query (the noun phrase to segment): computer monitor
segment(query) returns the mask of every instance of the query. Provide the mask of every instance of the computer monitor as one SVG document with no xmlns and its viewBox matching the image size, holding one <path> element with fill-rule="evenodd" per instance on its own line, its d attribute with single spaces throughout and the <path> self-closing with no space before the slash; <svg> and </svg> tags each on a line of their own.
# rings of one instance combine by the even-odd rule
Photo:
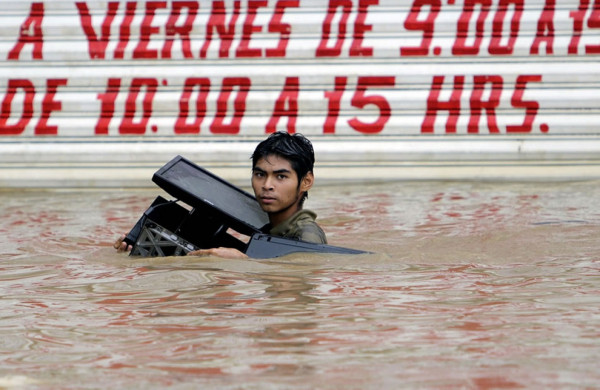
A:
<svg viewBox="0 0 600 390">
<path fill-rule="evenodd" d="M 155 173 L 152 179 L 156 184 L 172 196 L 197 209 L 206 209 L 213 213 L 218 213 L 229 227 L 243 234 L 250 236 L 261 231 L 260 229 L 269 222 L 268 216 L 260 207 L 255 197 L 248 193 L 232 185 L 181 156 L 177 156 Z"/>
</svg>

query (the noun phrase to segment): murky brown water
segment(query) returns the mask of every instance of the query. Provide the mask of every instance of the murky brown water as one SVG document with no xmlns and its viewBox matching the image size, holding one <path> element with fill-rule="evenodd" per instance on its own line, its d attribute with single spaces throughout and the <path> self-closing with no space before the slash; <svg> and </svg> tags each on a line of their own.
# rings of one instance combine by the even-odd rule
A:
<svg viewBox="0 0 600 390">
<path fill-rule="evenodd" d="M 122 389 L 202 388 L 247 389 L 362 389 L 431 388 L 435 389 L 562 388 L 596 388 L 600 386 L 600 182 L 547 184 L 407 183 L 368 186 L 322 187 L 312 191 L 307 206 L 316 210 L 332 244 L 371 250 L 378 253 L 358 256 L 300 255 L 268 261 L 191 258 L 133 259 L 112 250 L 112 240 L 132 225 L 160 190 L 107 192 L 0 192 L 0 387 L 43 389 L 117 388 Z"/>
</svg>

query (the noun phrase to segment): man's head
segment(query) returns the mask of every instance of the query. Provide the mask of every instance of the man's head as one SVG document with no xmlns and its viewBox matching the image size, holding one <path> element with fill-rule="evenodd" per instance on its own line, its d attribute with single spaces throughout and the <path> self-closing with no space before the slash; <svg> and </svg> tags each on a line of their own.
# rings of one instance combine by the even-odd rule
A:
<svg viewBox="0 0 600 390">
<path fill-rule="evenodd" d="M 273 217 L 278 216 L 287 216 L 300 209 L 314 180 L 313 172 L 314 160 L 314 153 L 312 145 L 309 140 L 299 134 L 292 135 L 284 132 L 276 132 L 260 143 L 256 148 L 252 156 L 252 166 L 253 170 L 252 183 L 253 189 L 261 207 Z"/>
<path fill-rule="evenodd" d="M 264 158 L 270 155 L 277 155 L 288 160 L 291 164 L 298 177 L 299 185 L 301 179 L 309 172 L 313 171 L 315 159 L 314 152 L 311 142 L 301 134 L 290 134 L 286 132 L 275 132 L 262 142 L 258 144 L 252 156 L 252 167 L 254 168 L 260 158 Z"/>
</svg>

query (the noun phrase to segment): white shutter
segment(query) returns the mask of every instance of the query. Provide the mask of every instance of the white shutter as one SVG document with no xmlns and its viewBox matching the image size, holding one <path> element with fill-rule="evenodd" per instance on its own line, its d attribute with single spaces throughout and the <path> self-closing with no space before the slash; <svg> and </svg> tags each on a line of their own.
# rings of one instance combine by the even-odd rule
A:
<svg viewBox="0 0 600 390">
<path fill-rule="evenodd" d="M 317 155 L 316 174 L 320 182 L 395 179 L 573 179 L 600 178 L 600 1 L 510 0 L 310 0 L 178 1 L 0 1 L 0 186 L 151 186 L 151 173 L 178 153 L 238 184 L 248 183 L 249 157 L 256 143 L 275 130 L 302 132 L 313 141 Z"/>
</svg>

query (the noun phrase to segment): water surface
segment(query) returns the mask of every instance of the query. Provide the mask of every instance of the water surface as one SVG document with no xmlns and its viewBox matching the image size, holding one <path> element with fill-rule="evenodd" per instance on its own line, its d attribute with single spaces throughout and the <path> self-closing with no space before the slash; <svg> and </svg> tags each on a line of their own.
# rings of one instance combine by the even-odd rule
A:
<svg viewBox="0 0 600 390">
<path fill-rule="evenodd" d="M 368 250 L 376 253 L 356 256 L 298 254 L 273 260 L 228 260 L 212 258 L 131 258 L 112 249 L 114 237 L 129 229 L 160 190 L 94 191 L 0 192 L 0 387 L 41 389 L 152 388 L 289 389 L 363 389 L 430 388 L 434 389 L 563 388 L 594 388 L 600 386 L 600 210 L 600 182 L 540 184 L 438 183 L 400 183 L 363 186 L 323 187 L 312 190 L 306 206 L 316 211 L 331 244 Z"/>
</svg>

